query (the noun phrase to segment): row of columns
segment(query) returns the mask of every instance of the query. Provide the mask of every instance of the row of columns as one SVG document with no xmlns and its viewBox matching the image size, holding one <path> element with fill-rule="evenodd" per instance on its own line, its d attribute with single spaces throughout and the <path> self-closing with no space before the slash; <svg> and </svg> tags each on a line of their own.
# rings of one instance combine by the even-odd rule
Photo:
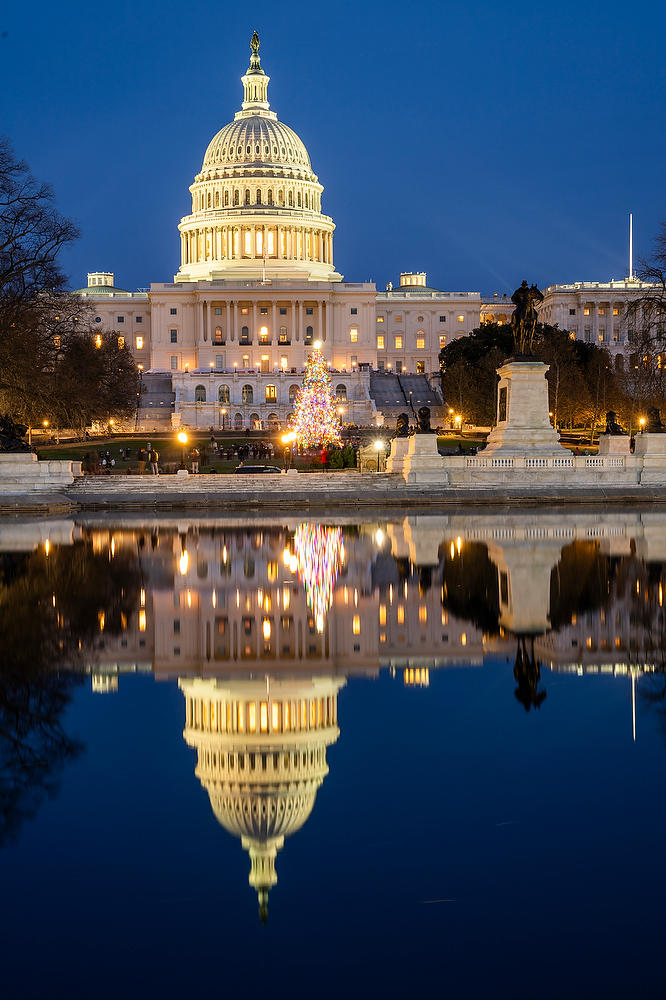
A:
<svg viewBox="0 0 666 1000">
<path fill-rule="evenodd" d="M 224 339 L 228 342 L 235 336 L 236 342 L 240 340 L 242 326 L 247 325 L 250 330 L 250 337 L 254 344 L 259 344 L 259 326 L 258 303 L 254 301 L 250 303 L 251 309 L 251 322 L 244 322 L 245 317 L 239 312 L 241 304 L 238 300 L 226 300 L 222 303 L 224 310 L 224 323 L 219 324 L 223 330 Z M 316 326 L 303 321 L 309 319 L 304 312 L 305 302 L 301 299 L 292 303 L 293 331 L 287 335 L 292 343 L 298 333 L 304 341 L 306 327 L 310 324 L 313 328 L 313 339 L 326 340 L 326 319 L 327 305 L 323 299 L 314 299 Z M 216 322 L 212 312 L 212 301 L 200 301 L 196 307 L 195 332 L 195 342 L 198 346 L 207 341 L 213 345 Z M 272 301 L 270 306 L 271 310 L 271 322 L 269 328 L 269 338 L 273 344 L 277 344 L 279 332 L 278 302 Z M 233 318 L 233 324 L 229 321 Z"/>
<path fill-rule="evenodd" d="M 267 258 L 273 260 L 301 260 L 332 264 L 333 251 L 332 242 L 332 233 L 307 227 L 278 227 L 274 230 L 269 227 L 229 226 L 219 227 L 215 226 L 181 233 L 181 260 L 183 265 L 202 262 L 207 260 L 262 259 L 263 253 L 257 253 L 256 233 L 262 232 L 262 248 L 266 250 L 268 231 L 274 232 L 276 242 L 273 251 Z M 247 231 L 252 234 L 252 253 L 248 254 L 244 251 L 244 235 Z M 237 253 L 234 247 L 234 236 L 239 233 Z M 309 255 L 307 249 L 307 235 L 311 237 L 311 246 Z M 199 239 L 203 240 L 203 252 L 200 252 Z M 208 247 L 209 237 L 211 248 L 209 254 Z M 282 250 L 283 238 L 285 246 Z"/>
</svg>

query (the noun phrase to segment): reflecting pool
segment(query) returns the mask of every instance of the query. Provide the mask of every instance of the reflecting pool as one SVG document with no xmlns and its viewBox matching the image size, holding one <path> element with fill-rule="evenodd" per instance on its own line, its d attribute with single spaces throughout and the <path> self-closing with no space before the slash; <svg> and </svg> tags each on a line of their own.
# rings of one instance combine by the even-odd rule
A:
<svg viewBox="0 0 666 1000">
<path fill-rule="evenodd" d="M 666 511 L 570 511 L 461 512 L 352 519 L 136 517 L 0 521 L 0 869 L 4 997 L 176 997 L 244 991 L 282 996 L 419 996 L 428 992 L 459 997 L 664 996 L 661 948 L 665 872 L 666 662 Z"/>
</svg>

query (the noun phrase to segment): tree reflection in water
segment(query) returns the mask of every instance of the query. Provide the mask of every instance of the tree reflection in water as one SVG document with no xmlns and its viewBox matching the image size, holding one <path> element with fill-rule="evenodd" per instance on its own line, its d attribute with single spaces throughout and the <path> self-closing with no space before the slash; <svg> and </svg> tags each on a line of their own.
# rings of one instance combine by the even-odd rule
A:
<svg viewBox="0 0 666 1000">
<path fill-rule="evenodd" d="M 4 652 L 0 665 L 0 847 L 13 838 L 27 819 L 33 818 L 45 796 L 55 794 L 63 767 L 81 752 L 82 745 L 69 737 L 63 728 L 62 717 L 81 675 L 81 671 L 103 614 L 104 627 L 112 633 L 120 630 L 128 614 L 136 607 L 139 587 L 139 566 L 136 557 L 124 552 L 110 560 L 108 552 L 93 553 L 91 543 L 83 543 L 18 555 L 13 553 L 0 554 L 0 630 Z"/>
</svg>

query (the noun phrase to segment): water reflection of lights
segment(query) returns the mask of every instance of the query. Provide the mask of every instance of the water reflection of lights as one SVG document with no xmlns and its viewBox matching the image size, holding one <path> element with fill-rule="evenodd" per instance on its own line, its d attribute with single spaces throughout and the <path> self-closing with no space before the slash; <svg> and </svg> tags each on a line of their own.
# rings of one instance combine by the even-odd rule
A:
<svg viewBox="0 0 666 1000">
<path fill-rule="evenodd" d="M 299 577 L 305 588 L 307 604 L 313 612 L 317 631 L 322 632 L 324 628 L 325 616 L 332 603 L 335 584 L 340 570 L 343 551 L 342 532 L 339 527 L 325 527 L 308 523 L 298 525 L 294 537 L 294 556 L 290 563 L 290 570 L 294 559 Z"/>
<path fill-rule="evenodd" d="M 384 531 L 380 528 L 378 528 L 375 534 L 375 539 L 377 546 L 381 548 L 383 545 L 385 537 Z"/>
<path fill-rule="evenodd" d="M 187 574 L 189 562 L 189 556 L 186 548 L 181 554 L 179 561 L 179 567 L 180 575 L 183 576 Z"/>
</svg>

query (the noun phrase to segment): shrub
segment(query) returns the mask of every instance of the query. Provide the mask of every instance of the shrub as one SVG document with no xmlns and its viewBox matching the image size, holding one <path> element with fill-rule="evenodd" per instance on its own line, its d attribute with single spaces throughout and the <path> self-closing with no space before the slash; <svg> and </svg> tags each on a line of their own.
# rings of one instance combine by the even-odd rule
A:
<svg viewBox="0 0 666 1000">
<path fill-rule="evenodd" d="M 334 469 L 342 469 L 344 465 L 343 452 L 339 449 L 334 449 L 329 455 L 329 459 L 328 464 L 329 468 Z"/>
</svg>

